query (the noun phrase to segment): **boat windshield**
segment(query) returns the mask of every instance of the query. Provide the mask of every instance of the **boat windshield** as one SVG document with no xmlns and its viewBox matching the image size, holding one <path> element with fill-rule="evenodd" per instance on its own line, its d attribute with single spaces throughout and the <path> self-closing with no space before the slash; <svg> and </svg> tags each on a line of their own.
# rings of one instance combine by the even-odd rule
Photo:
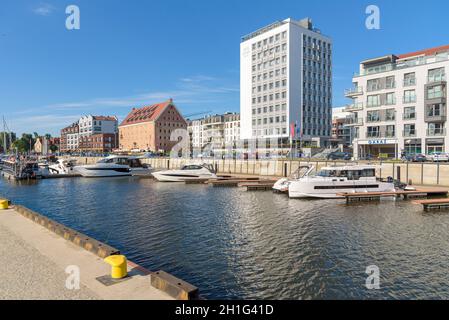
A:
<svg viewBox="0 0 449 320">
<path fill-rule="evenodd" d="M 186 165 L 182 167 L 181 170 L 200 170 L 204 167 L 197 165 Z"/>
<path fill-rule="evenodd" d="M 122 158 L 116 157 L 118 158 L 107 158 L 99 160 L 97 163 L 113 163 L 123 165 L 127 165 L 128 163 L 128 158 Z"/>
</svg>

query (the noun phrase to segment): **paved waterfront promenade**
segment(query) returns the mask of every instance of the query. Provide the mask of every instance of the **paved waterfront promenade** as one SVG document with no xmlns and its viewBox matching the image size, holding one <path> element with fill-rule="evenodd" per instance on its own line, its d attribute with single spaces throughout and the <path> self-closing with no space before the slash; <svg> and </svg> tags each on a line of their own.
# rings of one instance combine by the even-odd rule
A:
<svg viewBox="0 0 449 320">
<path fill-rule="evenodd" d="M 95 278 L 110 274 L 110 267 L 102 259 L 62 238 L 43 227 L 17 213 L 12 209 L 0 210 L 0 264 L 2 268 L 0 282 L 0 299 L 131 299 L 164 300 L 173 298 L 149 285 L 151 277 L 128 265 L 128 272 L 132 276 L 129 280 L 110 286 L 103 285 Z M 70 276 L 64 272 L 68 266 L 78 266 L 80 271 L 80 290 L 70 290 L 66 288 L 66 279 Z"/>
</svg>

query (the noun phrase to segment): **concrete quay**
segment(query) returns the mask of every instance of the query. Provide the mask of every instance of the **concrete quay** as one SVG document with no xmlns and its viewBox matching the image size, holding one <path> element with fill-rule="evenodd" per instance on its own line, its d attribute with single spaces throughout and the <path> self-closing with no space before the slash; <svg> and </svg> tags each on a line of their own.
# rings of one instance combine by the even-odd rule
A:
<svg viewBox="0 0 449 320">
<path fill-rule="evenodd" d="M 105 263 L 103 259 L 48 230 L 48 229 L 26 218 L 12 208 L 5 210 L 0 210 L 0 265 L 2 265 L 2 274 L 0 284 L 0 300 L 9 299 L 28 300 L 32 299 L 75 300 L 173 300 L 171 296 L 164 292 L 151 286 L 151 274 L 129 261 L 127 266 L 129 277 L 112 285 L 106 286 L 95 278 L 111 275 L 111 267 Z M 73 267 L 78 268 L 80 276 L 79 289 L 70 289 L 74 286 L 66 286 L 66 281 L 70 284 Z M 66 270 L 72 272 L 66 274 Z"/>
</svg>

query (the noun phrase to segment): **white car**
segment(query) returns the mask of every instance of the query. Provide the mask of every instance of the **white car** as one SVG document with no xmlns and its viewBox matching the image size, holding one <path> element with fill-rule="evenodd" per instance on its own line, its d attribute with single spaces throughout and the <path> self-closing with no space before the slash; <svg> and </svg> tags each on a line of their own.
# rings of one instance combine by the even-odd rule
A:
<svg viewBox="0 0 449 320">
<path fill-rule="evenodd" d="M 434 152 L 427 156 L 427 160 L 429 161 L 436 162 L 449 162 L 449 155 L 448 153 L 438 152 Z"/>
</svg>

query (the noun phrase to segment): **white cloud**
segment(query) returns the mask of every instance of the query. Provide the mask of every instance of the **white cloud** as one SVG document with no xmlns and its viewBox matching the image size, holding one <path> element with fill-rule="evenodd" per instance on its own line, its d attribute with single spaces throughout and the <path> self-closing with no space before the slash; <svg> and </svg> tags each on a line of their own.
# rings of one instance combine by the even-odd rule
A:
<svg viewBox="0 0 449 320">
<path fill-rule="evenodd" d="M 33 9 L 33 12 L 38 15 L 43 16 L 49 16 L 55 9 L 56 8 L 52 5 L 48 3 L 40 3 L 38 6 Z"/>
</svg>

